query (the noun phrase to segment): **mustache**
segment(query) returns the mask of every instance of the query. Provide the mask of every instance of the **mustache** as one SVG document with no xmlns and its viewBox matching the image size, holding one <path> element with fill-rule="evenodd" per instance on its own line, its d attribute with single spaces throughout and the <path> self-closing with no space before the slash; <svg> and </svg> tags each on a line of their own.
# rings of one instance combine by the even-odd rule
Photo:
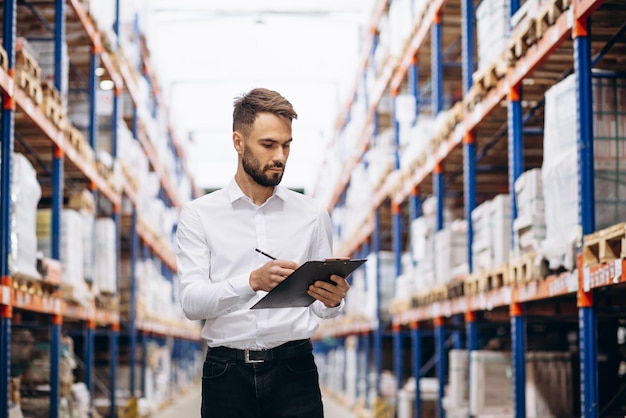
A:
<svg viewBox="0 0 626 418">
<path fill-rule="evenodd" d="M 286 165 L 282 162 L 277 162 L 271 165 L 266 166 L 266 169 L 279 168 L 284 168 L 285 166 Z"/>
</svg>

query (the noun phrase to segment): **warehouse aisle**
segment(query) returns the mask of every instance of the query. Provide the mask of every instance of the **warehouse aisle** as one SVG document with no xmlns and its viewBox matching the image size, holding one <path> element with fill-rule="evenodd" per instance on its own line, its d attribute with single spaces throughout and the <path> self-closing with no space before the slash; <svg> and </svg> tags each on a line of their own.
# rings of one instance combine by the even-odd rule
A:
<svg viewBox="0 0 626 418">
<path fill-rule="evenodd" d="M 201 396 L 201 391 L 199 386 L 190 389 L 183 395 L 164 409 L 152 415 L 151 418 L 179 418 L 183 417 L 188 418 L 199 417 L 199 413 Z M 335 400 L 328 397 L 324 397 L 325 414 L 325 418 L 356 418 L 356 414 L 342 406 Z"/>
</svg>

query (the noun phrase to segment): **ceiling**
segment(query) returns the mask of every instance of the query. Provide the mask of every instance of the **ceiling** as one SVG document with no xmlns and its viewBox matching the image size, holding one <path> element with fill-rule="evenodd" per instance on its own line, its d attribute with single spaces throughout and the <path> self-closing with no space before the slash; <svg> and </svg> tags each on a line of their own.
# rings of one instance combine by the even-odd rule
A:
<svg viewBox="0 0 626 418">
<path fill-rule="evenodd" d="M 288 187 L 312 191 L 327 145 L 333 136 L 338 113 L 347 101 L 355 82 L 362 37 L 367 33 L 373 0 L 301 0 L 297 1 L 275 0 L 260 1 L 248 0 L 231 1 L 197 0 L 145 0 L 141 6 L 140 25 L 146 34 L 152 60 L 179 136 L 187 144 L 187 163 L 199 188 L 210 189 L 223 186 L 234 174 L 236 167 L 236 155 L 231 143 L 232 109 L 233 99 L 254 87 L 261 86 L 277 90 L 291 101 L 299 115 L 293 126 L 294 141 L 283 182 Z"/>
</svg>

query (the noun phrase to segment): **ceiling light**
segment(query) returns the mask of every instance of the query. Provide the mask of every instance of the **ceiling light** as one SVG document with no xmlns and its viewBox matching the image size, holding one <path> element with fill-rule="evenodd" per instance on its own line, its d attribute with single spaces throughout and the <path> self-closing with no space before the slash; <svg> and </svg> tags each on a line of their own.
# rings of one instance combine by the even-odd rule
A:
<svg viewBox="0 0 626 418">
<path fill-rule="evenodd" d="M 97 69 L 96 67 L 95 74 L 97 76 L 101 76 L 105 73 L 105 69 L 102 67 L 98 67 Z"/>
<path fill-rule="evenodd" d="M 108 91 L 113 89 L 114 87 L 114 82 L 111 80 L 101 80 L 99 85 L 101 90 L 103 90 Z"/>
</svg>

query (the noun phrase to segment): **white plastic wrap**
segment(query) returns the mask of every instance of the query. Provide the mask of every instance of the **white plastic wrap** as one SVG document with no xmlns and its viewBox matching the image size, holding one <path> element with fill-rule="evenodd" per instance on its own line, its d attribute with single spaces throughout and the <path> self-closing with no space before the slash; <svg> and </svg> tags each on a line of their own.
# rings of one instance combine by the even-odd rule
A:
<svg viewBox="0 0 626 418">
<path fill-rule="evenodd" d="M 546 238 L 541 245 L 541 251 L 553 269 L 562 266 L 570 271 L 575 266 L 574 247 L 579 236 L 578 203 L 578 168 L 576 95 L 575 90 L 575 76 L 571 75 L 551 88 L 546 93 L 544 141 L 544 159 L 542 169 L 542 178 L 544 193 L 546 228 Z M 616 80 L 594 79 L 594 156 L 595 178 L 595 213 L 596 229 L 601 229 L 626 220 L 626 153 L 623 144 L 626 139 L 626 131 L 622 130 L 626 123 L 626 80 Z"/>
<path fill-rule="evenodd" d="M 117 293 L 117 249 L 116 230 L 114 220 L 107 218 L 102 218 L 95 221 L 95 254 L 94 287 L 98 295 L 104 293 L 113 294 Z"/>
<path fill-rule="evenodd" d="M 15 152 L 13 156 L 11 184 L 11 248 L 10 269 L 12 273 L 19 273 L 37 279 L 42 278 L 36 268 L 37 262 L 37 247 L 36 220 L 37 206 L 41 196 L 41 188 L 37 180 L 36 171 L 26 157 Z"/>
<path fill-rule="evenodd" d="M 435 264 L 436 280 L 438 285 L 444 285 L 451 281 L 458 272 L 467 273 L 467 222 L 464 220 L 457 220 L 441 230 L 435 233 Z"/>
</svg>

